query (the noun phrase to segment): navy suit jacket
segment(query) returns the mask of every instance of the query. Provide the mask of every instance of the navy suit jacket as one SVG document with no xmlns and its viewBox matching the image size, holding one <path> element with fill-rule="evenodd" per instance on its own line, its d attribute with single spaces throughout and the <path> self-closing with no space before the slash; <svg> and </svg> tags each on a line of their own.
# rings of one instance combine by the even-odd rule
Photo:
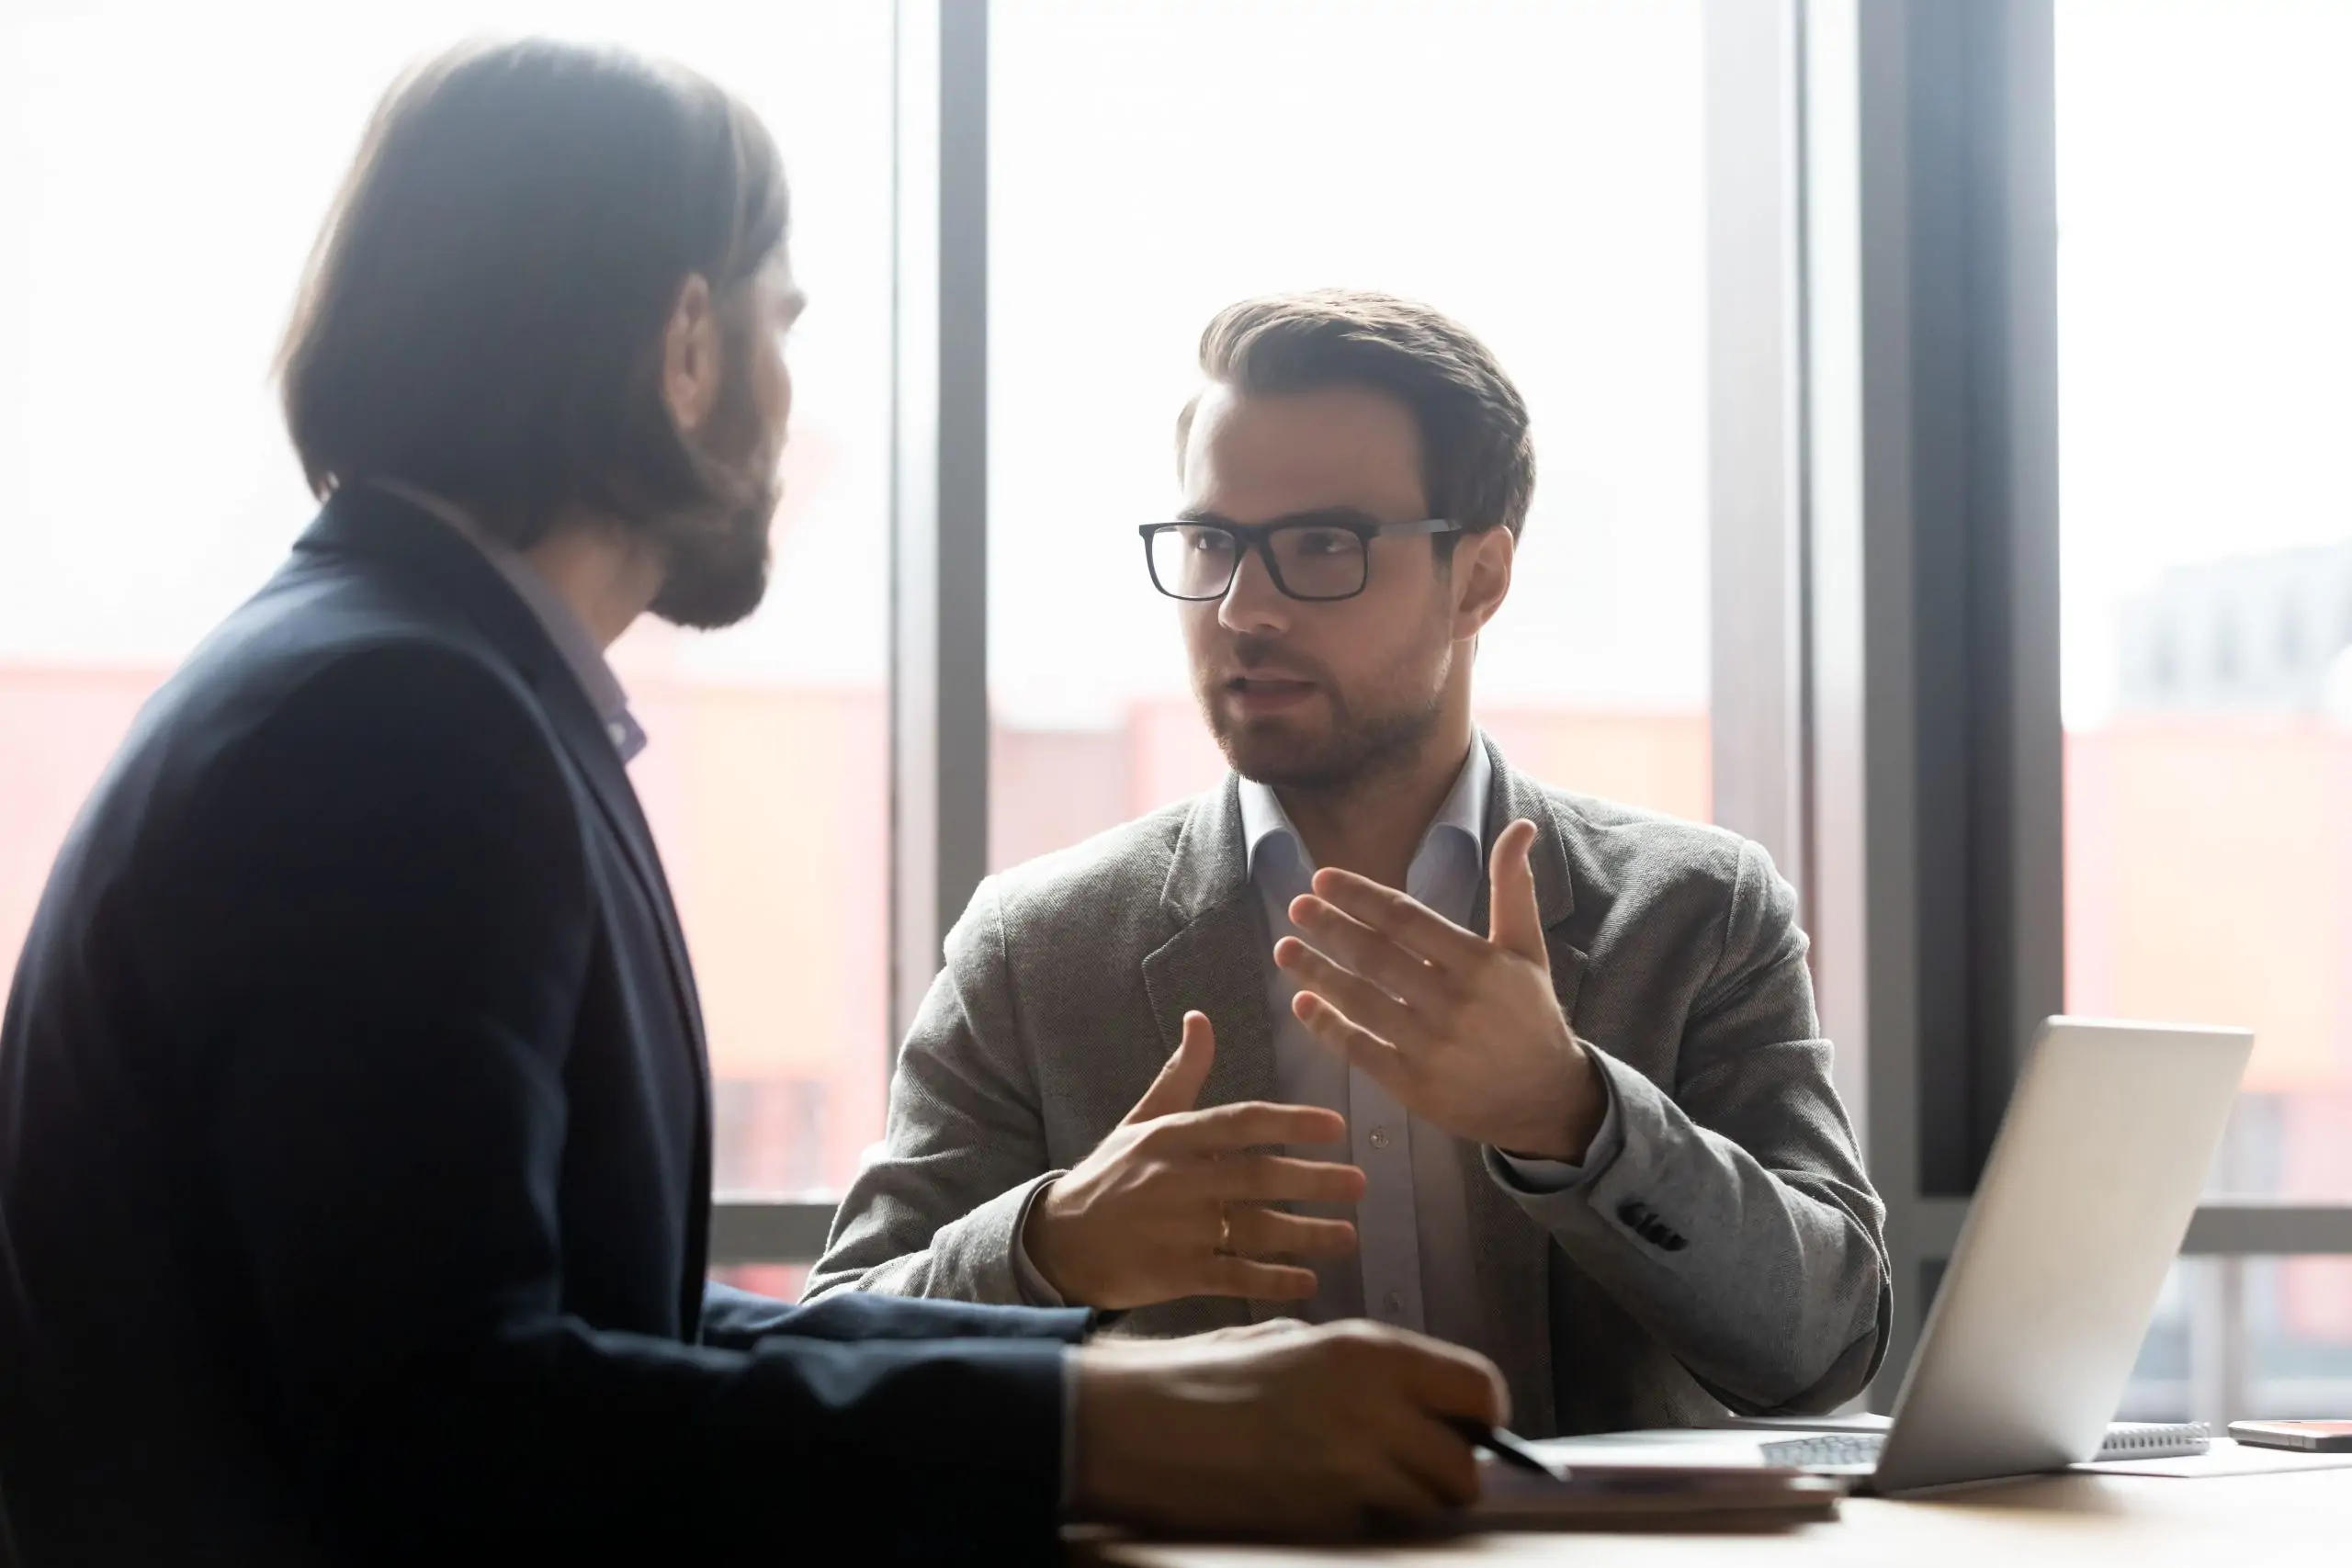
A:
<svg viewBox="0 0 2352 1568">
<path fill-rule="evenodd" d="M 22 955 L 0 1032 L 0 1477 L 25 1561 L 327 1562 L 505 1548 L 535 1561 L 612 1548 L 778 1555 L 814 1534 L 842 1532 L 868 1550 L 978 1555 L 1051 1549 L 1061 1479 L 1063 1346 L 1083 1336 L 1087 1316 L 852 1296 L 801 1310 L 706 1283 L 712 1123 L 695 982 L 654 845 L 613 743 L 529 609 L 467 540 L 397 499 L 361 490 L 335 497 L 274 580 L 196 653 L 146 707 L 62 848 Z"/>
</svg>

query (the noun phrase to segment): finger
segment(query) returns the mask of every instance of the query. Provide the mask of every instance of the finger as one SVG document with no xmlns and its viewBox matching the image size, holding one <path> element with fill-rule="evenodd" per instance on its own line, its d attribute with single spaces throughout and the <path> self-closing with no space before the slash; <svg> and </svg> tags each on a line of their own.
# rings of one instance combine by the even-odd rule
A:
<svg viewBox="0 0 2352 1568">
<path fill-rule="evenodd" d="M 1212 1155 L 1237 1153 L 1261 1145 L 1311 1145 L 1340 1143 L 1347 1137 L 1346 1120 L 1336 1111 L 1320 1108 L 1250 1101 L 1190 1111 L 1168 1118 L 1167 1147 L 1187 1153 Z"/>
<path fill-rule="evenodd" d="M 1405 894 L 1343 869 L 1329 868 L 1317 872 L 1312 884 L 1315 894 L 1373 930 L 1384 933 L 1411 952 L 1442 968 L 1461 968 L 1477 962 L 1487 952 L 1487 941 L 1439 915 Z"/>
<path fill-rule="evenodd" d="M 1221 1343 L 1287 1337 L 1310 1331 L 1313 1325 L 1297 1317 L 1275 1316 L 1250 1323 L 1206 1332 L 1204 1336 L 1193 1337 L 1214 1338 Z"/>
<path fill-rule="evenodd" d="M 1215 1061 L 1214 1029 L 1205 1014 L 1194 1011 L 1184 1014 L 1179 1046 L 1122 1124 L 1131 1124 L 1188 1111 L 1193 1108 Z"/>
<path fill-rule="evenodd" d="M 1239 1206 L 1228 1209 L 1229 1251 L 1246 1258 L 1266 1259 L 1286 1257 L 1309 1258 L 1337 1258 L 1353 1255 L 1357 1246 L 1356 1228 L 1347 1221 L 1300 1216 L 1271 1209 Z"/>
<path fill-rule="evenodd" d="M 1264 1262 L 1226 1254 L 1213 1254 L 1203 1257 L 1192 1288 L 1183 1294 L 1228 1297 L 1264 1301 L 1295 1301 L 1310 1299 L 1316 1294 L 1320 1283 L 1312 1269 L 1296 1266 Z"/>
<path fill-rule="evenodd" d="M 1446 1510 L 1448 1505 L 1442 1495 L 1401 1456 L 1392 1451 L 1368 1458 L 1355 1478 L 1356 1496 L 1356 1529 L 1359 1534 L 1380 1537 L 1416 1530 Z"/>
<path fill-rule="evenodd" d="M 1415 1046 L 1426 1044 L 1432 1033 L 1430 1016 L 1401 1004 L 1387 987 L 1293 937 L 1283 937 L 1273 949 L 1277 966 L 1298 978 L 1303 987 L 1320 994 L 1394 1043 Z M 1427 966 L 1407 954 L 1406 961 L 1427 973 Z"/>
<path fill-rule="evenodd" d="M 1351 1203 L 1360 1201 L 1366 1188 L 1366 1174 L 1356 1166 L 1299 1159 L 1282 1156 L 1255 1156 L 1218 1162 L 1210 1179 L 1210 1191 L 1219 1200 L 1234 1202 L 1285 1202 Z"/>
<path fill-rule="evenodd" d="M 1532 822 L 1523 818 L 1512 821 L 1498 839 L 1490 860 L 1490 942 L 1539 963 L 1548 962 L 1531 858 L 1537 829 Z"/>
<path fill-rule="evenodd" d="M 1293 901 L 1287 911 L 1294 924 L 1314 939 L 1312 945 L 1412 1006 L 1432 1010 L 1449 1005 L 1454 998 L 1447 984 L 1447 973 L 1379 931 L 1375 931 L 1316 895 L 1304 895 Z"/>
<path fill-rule="evenodd" d="M 1358 1023 L 1319 993 L 1303 990 L 1293 999 L 1293 1011 L 1317 1042 L 1340 1055 L 1351 1066 L 1360 1068 L 1408 1109 L 1415 1099 L 1409 1065 L 1395 1046 Z"/>
<path fill-rule="evenodd" d="M 1481 1490 L 1475 1448 L 1457 1427 L 1416 1412 L 1401 1422 L 1389 1445 L 1394 1461 L 1428 1489 L 1441 1506 L 1453 1507 L 1464 1506 L 1477 1498 Z"/>
<path fill-rule="evenodd" d="M 1393 1340 L 1399 1384 L 1426 1411 L 1437 1416 L 1461 1418 L 1498 1426 L 1509 1421 L 1508 1390 L 1493 1363 L 1475 1351 L 1419 1336 L 1396 1333 Z"/>
</svg>

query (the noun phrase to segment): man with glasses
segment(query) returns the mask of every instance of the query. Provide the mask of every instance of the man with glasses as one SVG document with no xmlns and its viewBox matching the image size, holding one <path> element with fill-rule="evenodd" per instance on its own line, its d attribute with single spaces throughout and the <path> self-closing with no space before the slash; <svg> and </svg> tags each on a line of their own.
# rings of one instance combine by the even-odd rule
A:
<svg viewBox="0 0 2352 1568">
<path fill-rule="evenodd" d="M 1760 850 L 1727 833 L 1555 791 L 1514 771 L 1472 720 L 1472 670 L 1480 632 L 1505 604 L 1534 476 L 1525 405 L 1485 346 L 1436 310 L 1383 295 L 1329 291 L 1242 301 L 1216 316 L 1201 344 L 1205 383 L 1177 424 L 1182 514 L 1141 529 L 1150 583 L 1176 602 L 1200 706 L 1233 769 L 1220 788 L 984 884 L 947 942 L 946 963 L 904 1045 L 884 1147 L 850 1191 L 809 1288 L 1128 1310 L 1127 1331 L 1167 1335 L 1292 1314 L 1317 1321 L 1363 1314 L 1484 1351 L 1503 1369 L 1520 1428 L 1537 1434 L 1704 1422 L 1725 1413 L 1824 1410 L 1860 1392 L 1883 1355 L 1889 1299 L 1882 1217 L 1828 1075 L 1791 892 Z M 1261 1102 L 1284 1108 L 1283 1150 L 1238 1118 Z"/>
</svg>

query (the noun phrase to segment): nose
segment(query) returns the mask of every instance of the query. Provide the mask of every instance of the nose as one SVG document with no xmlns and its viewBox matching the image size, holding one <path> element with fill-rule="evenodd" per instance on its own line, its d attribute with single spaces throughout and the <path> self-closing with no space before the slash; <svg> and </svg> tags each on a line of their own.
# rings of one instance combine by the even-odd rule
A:
<svg viewBox="0 0 2352 1568">
<path fill-rule="evenodd" d="M 1262 634 L 1286 630 L 1291 602 L 1275 585 L 1260 551 L 1248 548 L 1241 552 L 1233 579 L 1218 606 L 1218 621 L 1227 630 L 1240 634 Z"/>
</svg>

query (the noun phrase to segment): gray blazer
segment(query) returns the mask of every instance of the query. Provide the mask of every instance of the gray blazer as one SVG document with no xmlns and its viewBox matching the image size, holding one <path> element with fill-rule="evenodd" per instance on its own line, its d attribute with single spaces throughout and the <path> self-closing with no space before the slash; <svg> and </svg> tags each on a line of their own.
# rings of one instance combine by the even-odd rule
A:
<svg viewBox="0 0 2352 1568">
<path fill-rule="evenodd" d="M 1861 1168 L 1817 1023 L 1793 895 L 1760 850 L 1730 834 L 1548 789 L 1509 770 L 1496 750 L 1487 836 L 1521 816 L 1539 826 L 1532 861 L 1559 1003 L 1604 1070 L 1624 1134 L 1622 1153 L 1577 1190 L 1536 1196 L 1505 1186 L 1486 1150 L 1464 1145 L 1473 1248 L 1493 1350 L 1511 1390 L 1514 1426 L 1532 1435 L 1703 1423 L 1725 1412 L 1817 1411 L 1853 1396 L 1877 1370 L 1891 1318 L 1883 1208 Z M 849 1289 L 1017 1304 L 1016 1229 L 1035 1187 L 1081 1159 L 1133 1106 L 1177 1045 L 1182 1013 L 1199 1009 L 1216 1022 L 1219 1047 L 1203 1105 L 1273 1098 L 1272 1034 L 1262 987 L 1271 939 L 1246 867 L 1237 789 L 1226 786 L 986 881 L 946 942 L 946 960 L 907 1039 L 891 1091 L 887 1134 L 842 1203 L 807 1298 Z M 1276 1308 L 1198 1297 L 1129 1313 L 1123 1331 L 1168 1336 L 1247 1322 Z"/>
</svg>

